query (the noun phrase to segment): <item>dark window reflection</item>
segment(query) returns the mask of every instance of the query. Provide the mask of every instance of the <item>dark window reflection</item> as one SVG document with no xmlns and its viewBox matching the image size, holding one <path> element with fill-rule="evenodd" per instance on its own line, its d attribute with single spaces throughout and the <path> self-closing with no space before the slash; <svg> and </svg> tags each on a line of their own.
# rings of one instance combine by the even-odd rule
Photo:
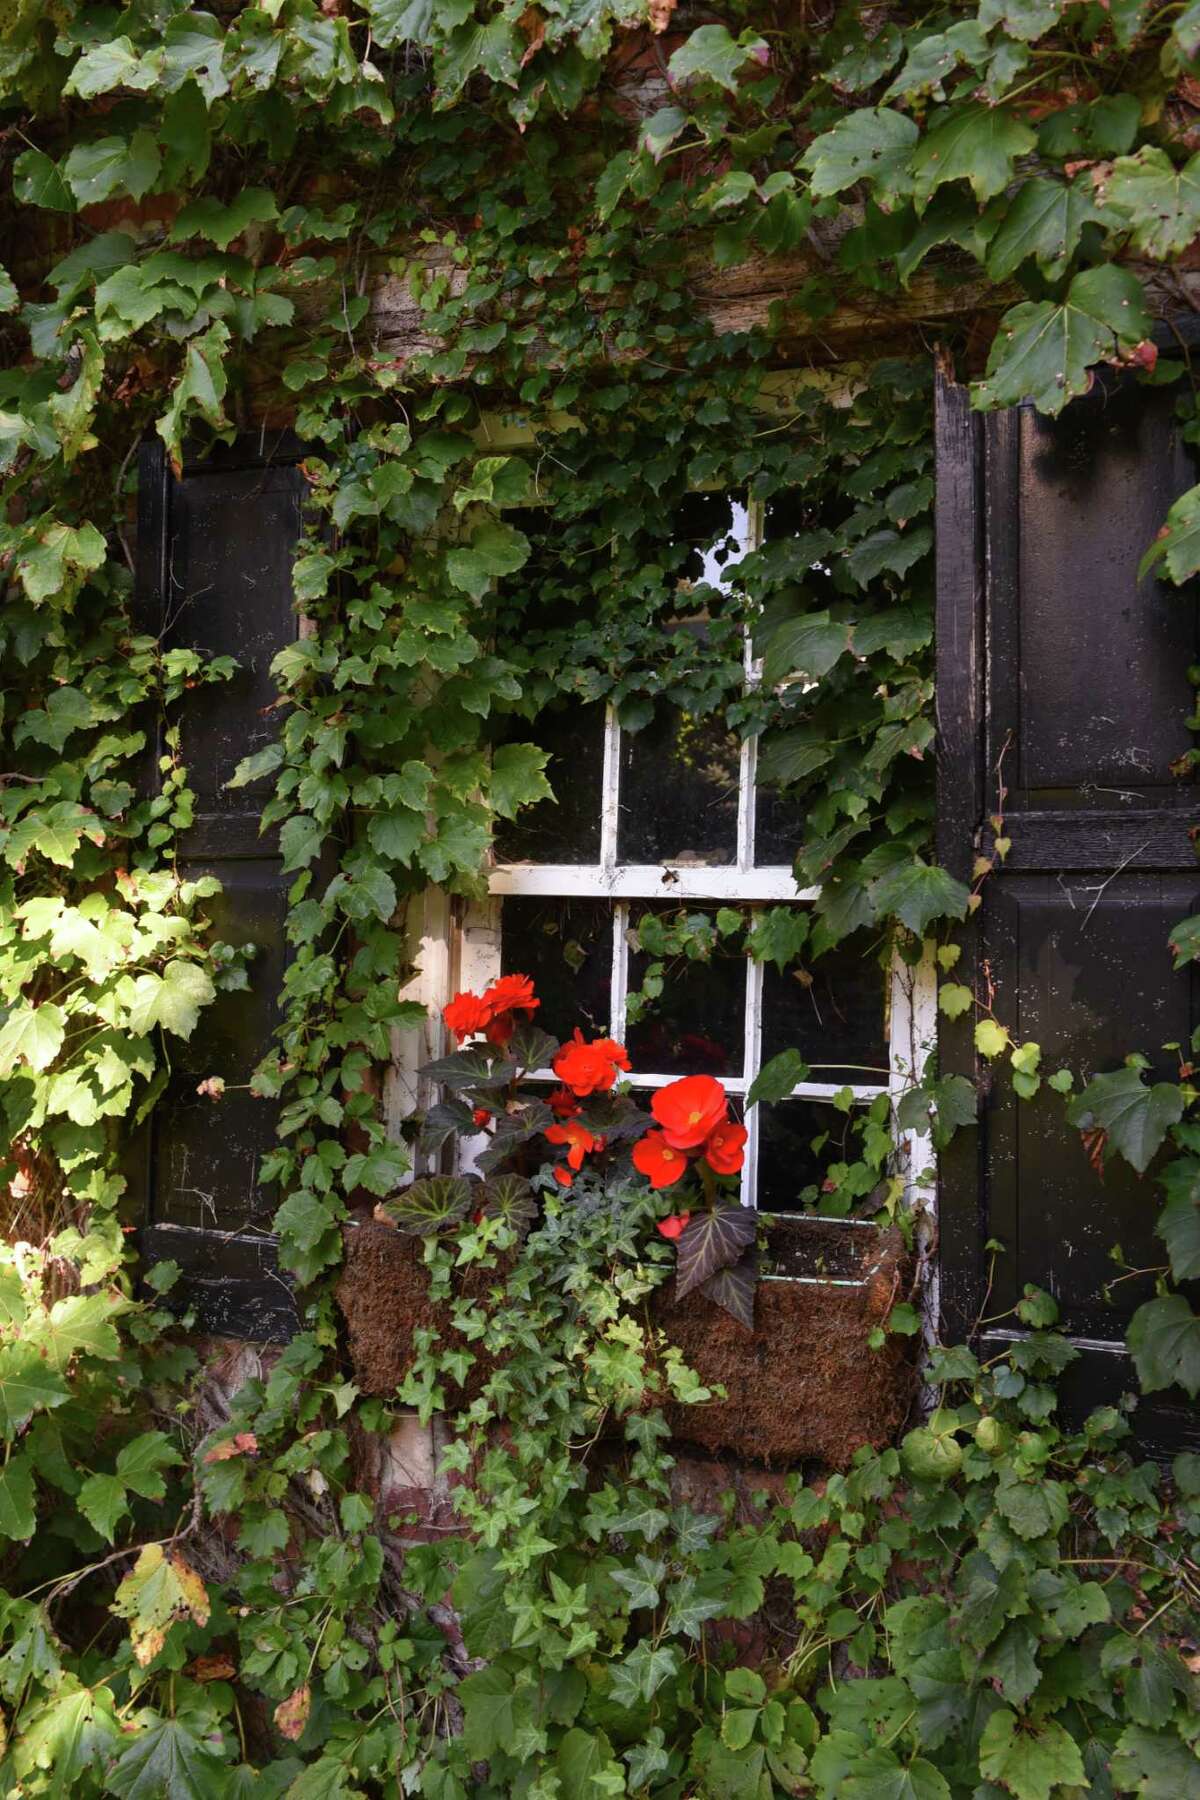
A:
<svg viewBox="0 0 1200 1800">
<path fill-rule="evenodd" d="M 759 1141 L 757 1205 L 760 1210 L 781 1212 L 805 1209 L 818 1201 L 826 1171 L 832 1163 L 856 1160 L 859 1140 L 853 1129 L 855 1113 L 843 1113 L 830 1104 L 807 1100 L 792 1100 L 759 1107 Z"/>
<path fill-rule="evenodd" d="M 759 787 L 756 793 L 754 862 L 759 866 L 791 866 L 800 847 L 804 833 L 804 819 L 794 795 L 781 793 L 778 789 Z"/>
<path fill-rule="evenodd" d="M 639 732 L 622 734 L 620 807 L 618 829 L 618 858 L 622 862 L 727 865 L 735 861 L 741 740 L 727 728 L 720 713 L 699 718 L 675 708 L 660 707 L 651 723 Z"/>
<path fill-rule="evenodd" d="M 688 961 L 685 955 L 667 958 L 630 948 L 628 982 L 630 993 L 640 990 L 649 964 L 664 961 L 664 991 L 627 1031 L 627 1045 L 635 1069 L 662 1074 L 709 1074 L 719 1078 L 743 1073 L 746 958 L 717 944 L 709 961 Z M 631 922 L 635 928 L 647 911 L 671 918 L 679 909 L 647 908 L 632 913 Z"/>
<path fill-rule="evenodd" d="M 797 963 L 782 974 L 771 964 L 764 970 L 762 1058 L 764 1062 L 785 1049 L 798 1048 L 813 1068 L 814 1081 L 885 1085 L 888 1065 L 885 1010 L 886 982 L 872 938 L 858 934 L 808 967 Z"/>
<path fill-rule="evenodd" d="M 496 837 L 496 857 L 503 862 L 523 861 L 591 865 L 599 861 L 605 707 L 595 704 L 587 706 L 568 706 L 543 711 L 533 723 L 518 718 L 508 721 L 507 742 L 532 742 L 551 753 L 545 772 L 555 797 L 523 809 L 513 821 L 499 821 Z"/>
<path fill-rule="evenodd" d="M 534 1022 L 562 1042 L 579 1026 L 587 1037 L 608 1031 L 611 1014 L 612 910 L 606 902 L 594 900 L 515 898 L 503 900 L 501 919 L 501 972 L 528 974 L 542 1002 Z"/>
</svg>

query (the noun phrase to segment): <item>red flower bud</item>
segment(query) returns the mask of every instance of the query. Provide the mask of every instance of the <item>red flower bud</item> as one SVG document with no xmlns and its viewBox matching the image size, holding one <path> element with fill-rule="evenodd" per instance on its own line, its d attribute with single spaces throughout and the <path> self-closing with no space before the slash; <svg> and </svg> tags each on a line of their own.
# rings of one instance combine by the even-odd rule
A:
<svg viewBox="0 0 1200 1800">
<path fill-rule="evenodd" d="M 657 1222 L 657 1229 L 666 1239 L 674 1241 L 680 1238 L 690 1221 L 690 1212 L 670 1216 L 663 1220 Z"/>
</svg>

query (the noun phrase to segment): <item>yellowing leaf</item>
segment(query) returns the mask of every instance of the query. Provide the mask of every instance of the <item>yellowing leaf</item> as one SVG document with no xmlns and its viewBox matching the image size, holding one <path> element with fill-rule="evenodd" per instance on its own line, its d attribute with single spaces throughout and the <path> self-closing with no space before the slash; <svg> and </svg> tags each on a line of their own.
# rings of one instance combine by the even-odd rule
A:
<svg viewBox="0 0 1200 1800">
<path fill-rule="evenodd" d="M 129 1621 L 135 1659 L 144 1668 L 162 1651 L 169 1627 L 175 1620 L 190 1616 L 201 1628 L 207 1623 L 210 1611 L 207 1591 L 201 1578 L 178 1552 L 165 1553 L 161 1544 L 149 1544 L 141 1551 L 136 1564 L 118 1588 L 111 1610 Z"/>
</svg>

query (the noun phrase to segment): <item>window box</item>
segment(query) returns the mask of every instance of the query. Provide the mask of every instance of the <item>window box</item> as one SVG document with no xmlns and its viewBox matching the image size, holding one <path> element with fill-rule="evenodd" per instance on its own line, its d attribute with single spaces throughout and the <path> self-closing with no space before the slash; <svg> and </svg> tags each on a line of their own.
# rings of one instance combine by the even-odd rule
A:
<svg viewBox="0 0 1200 1800">
<path fill-rule="evenodd" d="M 879 1448 L 894 1440 L 911 1404 L 916 1382 L 912 1340 L 890 1335 L 877 1351 L 867 1341 L 897 1300 L 908 1299 L 913 1283 L 913 1261 L 898 1230 L 803 1215 L 772 1215 L 767 1222 L 767 1253 L 757 1289 L 753 1333 L 698 1291 L 676 1303 L 667 1288 L 658 1307 L 658 1322 L 707 1386 L 723 1385 L 728 1397 L 699 1405 L 670 1405 L 666 1413 L 674 1435 L 704 1448 L 776 1467 L 812 1460 L 840 1469 L 864 1444 Z"/>
</svg>

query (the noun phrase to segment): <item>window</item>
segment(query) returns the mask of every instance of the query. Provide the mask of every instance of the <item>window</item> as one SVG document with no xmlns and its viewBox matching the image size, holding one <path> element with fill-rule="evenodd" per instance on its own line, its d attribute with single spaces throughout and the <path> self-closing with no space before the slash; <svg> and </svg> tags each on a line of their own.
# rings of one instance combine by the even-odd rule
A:
<svg viewBox="0 0 1200 1800">
<path fill-rule="evenodd" d="M 849 942 L 798 973 L 750 958 L 741 932 L 725 938 L 715 927 L 718 910 L 811 905 L 819 890 L 798 890 L 790 862 L 802 830 L 778 795 L 757 787 L 755 738 L 743 741 L 718 712 L 699 716 L 662 705 L 642 731 L 622 730 L 613 709 L 596 704 L 547 712 L 519 729 L 551 753 L 547 772 L 557 800 L 535 805 L 498 835 L 488 903 L 462 910 L 446 951 L 436 945 L 446 901 L 434 896 L 425 923 L 426 978 L 420 996 L 482 986 L 502 971 L 530 974 L 543 1001 L 537 1023 L 561 1039 L 578 1023 L 588 1035 L 610 1034 L 628 1046 L 636 1090 L 648 1093 L 686 1073 L 712 1073 L 724 1082 L 737 1112 L 761 1065 L 784 1048 L 797 1046 L 811 1066 L 811 1077 L 782 1102 L 751 1108 L 741 1194 L 745 1204 L 786 1211 L 849 1146 L 851 1119 L 832 1101 L 849 1087 L 857 1107 L 903 1088 L 920 1061 L 927 976 L 920 971 L 882 968 L 869 940 Z M 690 547 L 687 575 L 727 591 L 738 562 L 762 540 L 762 513 L 724 495 L 694 495 L 676 520 Z M 656 921 L 683 913 L 715 943 L 703 961 L 677 955 L 664 965 L 661 994 L 648 1008 L 629 1005 L 645 976 Z M 743 679 L 753 685 L 759 674 L 747 643 Z M 671 628 L 703 631 L 705 621 L 692 617 Z M 410 1070 L 401 1082 L 418 1105 Z"/>
</svg>

